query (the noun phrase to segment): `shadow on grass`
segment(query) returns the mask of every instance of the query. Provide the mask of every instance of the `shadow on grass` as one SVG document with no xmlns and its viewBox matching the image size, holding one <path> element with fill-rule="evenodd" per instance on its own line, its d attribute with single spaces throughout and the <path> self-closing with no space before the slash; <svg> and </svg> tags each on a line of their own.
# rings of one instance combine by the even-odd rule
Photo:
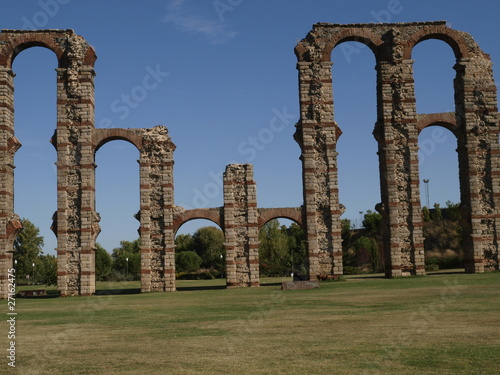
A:
<svg viewBox="0 0 500 375">
<path fill-rule="evenodd" d="M 277 286 L 281 287 L 283 283 L 284 282 L 264 282 L 260 284 L 261 287 L 276 286 Z"/>
<path fill-rule="evenodd" d="M 456 269 L 448 270 L 445 269 L 437 271 L 432 271 L 427 273 L 428 276 L 441 275 L 451 275 L 462 274 L 466 274 L 465 270 Z"/>
<path fill-rule="evenodd" d="M 46 294 L 40 295 L 29 295 L 16 294 L 16 298 L 29 299 L 39 299 L 56 298 L 60 296 L 59 292 L 56 290 L 48 290 L 47 289 Z"/>
<path fill-rule="evenodd" d="M 387 279 L 387 277 L 383 274 L 378 273 L 376 274 L 369 274 L 349 275 L 343 275 L 346 280 L 351 280 L 370 279 Z"/>
<path fill-rule="evenodd" d="M 177 287 L 176 290 L 179 291 L 191 291 L 210 290 L 215 290 L 226 289 L 226 285 L 204 285 L 200 286 L 189 286 Z"/>
<path fill-rule="evenodd" d="M 104 289 L 96 290 L 95 295 L 123 295 L 136 294 L 140 294 L 142 289 L 138 288 L 129 288 L 127 289 Z"/>
</svg>

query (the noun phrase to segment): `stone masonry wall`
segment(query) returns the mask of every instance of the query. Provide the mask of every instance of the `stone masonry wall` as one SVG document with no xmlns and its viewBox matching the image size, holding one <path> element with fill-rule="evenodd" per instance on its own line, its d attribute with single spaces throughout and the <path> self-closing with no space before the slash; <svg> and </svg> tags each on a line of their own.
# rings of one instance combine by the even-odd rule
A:
<svg viewBox="0 0 500 375">
<path fill-rule="evenodd" d="M 259 286 L 258 239 L 258 218 L 255 183 L 253 179 L 253 166 L 249 164 L 232 164 L 227 166 L 224 175 L 224 222 L 225 238 L 227 287 L 252 286 Z"/>
<path fill-rule="evenodd" d="M 175 291 L 175 251 L 173 219 L 174 200 L 173 195 L 173 153 L 175 146 L 171 140 L 166 127 L 162 126 L 157 126 L 150 129 L 144 129 L 140 163 L 140 186 L 141 206 L 139 216 L 141 224 L 140 231 L 141 242 L 140 246 L 141 254 L 141 288 L 142 292 L 157 291 Z"/>
<path fill-rule="evenodd" d="M 25 49 L 34 46 L 43 46 L 53 51 L 58 58 L 57 77 L 57 129 L 52 140 L 58 155 L 57 165 L 58 175 L 58 208 L 54 216 L 54 223 L 52 227 L 58 239 L 58 288 L 61 295 L 92 294 L 95 290 L 94 237 L 95 221 L 98 217 L 94 210 L 93 156 L 90 139 L 94 126 L 94 83 L 93 85 L 95 53 L 85 40 L 70 30 L 45 30 L 37 31 L 15 30 L 3 30 L 0 34 L 0 103 L 1 176 L 3 187 L 0 197 L 0 208 L 2 219 L 0 226 L 0 274 L 4 277 L 7 269 L 12 267 L 13 242 L 15 235 L 9 235 L 13 227 L 12 221 L 16 219 L 13 204 L 13 158 L 15 151 L 20 145 L 14 135 L 12 62 L 17 55 Z M 5 298 L 5 283 L 0 281 L 0 296 Z"/>
<path fill-rule="evenodd" d="M 95 243 L 100 230 L 100 216 L 95 210 L 95 152 L 106 142 L 121 138 L 134 144 L 140 152 L 140 210 L 136 217 L 140 220 L 141 256 L 141 288 L 142 292 L 175 290 L 175 232 L 184 220 L 204 216 L 220 224 L 225 232 L 227 287 L 259 286 L 258 247 L 259 226 L 274 217 L 288 217 L 302 225 L 305 231 L 308 249 L 307 267 L 310 279 L 343 273 L 340 219 L 342 211 L 338 193 L 337 157 L 336 144 L 342 132 L 334 117 L 330 55 L 333 48 L 344 41 L 354 40 L 366 44 L 375 54 L 377 77 L 377 118 L 373 133 L 378 143 L 380 168 L 381 201 L 375 208 L 381 213 L 387 277 L 424 273 L 424 257 L 418 162 L 418 135 L 423 126 L 441 125 L 451 129 L 458 141 L 463 238 L 467 272 L 480 272 L 499 269 L 500 259 L 498 241 L 500 230 L 500 147 L 498 143 L 499 121 L 496 87 L 489 58 L 468 34 L 450 29 L 444 21 L 392 24 L 317 24 L 295 49 L 298 60 L 300 113 L 295 139 L 301 147 L 304 204 L 299 208 L 258 209 L 252 165 L 228 165 L 224 175 L 224 207 L 202 210 L 187 210 L 174 206 L 173 155 L 175 148 L 165 126 L 143 129 L 94 129 L 94 71 L 95 53 L 86 41 L 71 30 L 3 30 L 0 34 L 0 298 L 7 298 L 7 273 L 13 266 L 13 243 L 22 226 L 14 208 L 14 155 L 21 145 L 14 133 L 14 86 L 12 62 L 22 50 L 35 46 L 43 46 L 53 51 L 57 58 L 57 125 L 51 141 L 57 151 L 57 210 L 53 215 L 53 230 L 57 237 L 58 289 L 61 295 L 88 295 L 95 292 Z M 450 121 L 450 114 L 416 114 L 411 52 L 416 43 L 429 38 L 441 39 L 451 47 L 456 57 L 455 100 L 455 121 Z M 435 119 L 434 123 L 422 123 L 423 119 Z"/>
<path fill-rule="evenodd" d="M 328 180 L 325 165 L 329 165 L 336 174 L 336 153 L 327 151 L 335 149 L 336 139 L 333 135 L 335 125 L 331 92 L 331 74 L 328 68 L 332 48 L 345 41 L 356 41 L 366 44 L 376 57 L 378 114 L 374 132 L 379 148 L 381 189 L 381 202 L 375 206 L 383 218 L 383 232 L 387 277 L 424 273 L 423 224 L 420 200 L 418 160 L 418 117 L 416 112 L 411 54 L 414 46 L 421 41 L 430 38 L 441 39 L 450 45 L 457 59 L 455 84 L 456 124 L 448 124 L 458 139 L 464 246 L 468 272 L 477 272 L 499 268 L 498 242 L 500 185 L 498 167 L 498 136 L 499 120 L 496 89 L 493 78 L 489 56 L 482 52 L 469 34 L 449 29 L 444 21 L 393 24 L 315 24 L 312 31 L 297 46 L 301 114 L 297 129 L 296 139 L 302 148 L 304 194 L 306 207 L 309 255 L 312 263 L 319 253 L 324 258 L 331 253 L 333 260 L 340 247 L 337 241 L 317 241 L 314 236 L 323 237 L 321 230 L 314 230 L 314 207 L 324 206 L 325 196 L 317 193 L 316 181 L 329 182 L 331 212 L 325 211 L 319 227 L 327 227 L 330 221 L 338 222 L 335 178 Z M 311 127 L 318 134 L 331 128 L 330 147 L 324 147 L 325 137 L 311 138 Z M 335 226 L 326 236 L 335 239 L 338 232 Z M 433 114 L 436 119 L 447 118 L 446 114 Z"/>
</svg>

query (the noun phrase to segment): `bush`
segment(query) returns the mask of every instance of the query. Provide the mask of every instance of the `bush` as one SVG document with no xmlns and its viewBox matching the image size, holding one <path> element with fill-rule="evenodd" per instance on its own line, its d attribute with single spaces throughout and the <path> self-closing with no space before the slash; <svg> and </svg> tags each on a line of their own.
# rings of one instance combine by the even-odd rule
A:
<svg viewBox="0 0 500 375">
<path fill-rule="evenodd" d="M 180 272 L 185 272 L 189 273 L 198 271 L 202 263 L 202 258 L 193 251 L 180 251 L 175 254 L 176 269 Z"/>
<path fill-rule="evenodd" d="M 429 264 L 427 265 L 426 263 L 425 268 L 425 270 L 426 272 L 437 271 L 439 270 L 439 266 L 436 264 Z"/>
<path fill-rule="evenodd" d="M 111 256 L 106 250 L 102 248 L 100 244 L 96 244 L 95 259 L 95 265 L 96 281 L 108 281 L 111 276 L 112 271 L 113 267 L 113 261 Z"/>
<path fill-rule="evenodd" d="M 464 260 L 463 255 L 455 254 L 451 255 L 444 255 L 441 259 L 439 265 L 440 268 L 443 269 L 464 268 Z"/>
<path fill-rule="evenodd" d="M 435 271 L 441 269 L 464 268 L 464 258 L 462 252 L 456 252 L 452 250 L 445 250 L 444 252 L 430 251 L 425 253 L 425 267 L 426 271 Z"/>
<path fill-rule="evenodd" d="M 357 266 L 344 266 L 343 269 L 343 274 L 346 275 L 356 275 L 368 273 L 364 267 Z"/>
</svg>

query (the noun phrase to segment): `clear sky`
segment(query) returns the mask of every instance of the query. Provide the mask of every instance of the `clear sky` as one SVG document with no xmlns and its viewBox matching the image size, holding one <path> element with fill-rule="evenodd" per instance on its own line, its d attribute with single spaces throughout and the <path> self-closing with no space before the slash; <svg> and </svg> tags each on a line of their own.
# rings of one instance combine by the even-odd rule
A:
<svg viewBox="0 0 500 375">
<path fill-rule="evenodd" d="M 446 20 L 452 28 L 470 33 L 496 64 L 500 61 L 499 24 L 500 2 L 463 0 L 370 0 L 348 1 L 326 0 L 159 0 L 141 1 L 119 0 L 3 0 L 0 21 L 1 29 L 73 29 L 95 48 L 98 58 L 95 67 L 96 127 L 142 128 L 162 124 L 168 127 L 177 149 L 174 154 L 175 204 L 189 208 L 222 206 L 221 174 L 228 163 L 253 163 L 259 207 L 300 206 L 302 201 L 300 150 L 293 138 L 294 125 L 298 119 L 298 91 L 295 46 L 317 22 L 345 23 L 396 22 Z M 54 253 L 56 239 L 50 230 L 52 213 L 56 210 L 56 152 L 49 142 L 56 125 L 55 83 L 56 58 L 50 50 L 33 48 L 21 53 L 14 62 L 15 82 L 16 135 L 23 145 L 16 155 L 15 209 L 18 214 L 33 221 L 45 238 L 45 253 Z M 340 199 L 347 209 L 344 217 L 359 225 L 360 211 L 372 210 L 380 200 L 377 146 L 372 134 L 376 118 L 374 57 L 367 47 L 353 42 L 341 45 L 332 52 L 335 118 L 343 132 L 338 144 Z M 109 252 L 123 240 L 135 240 L 139 223 L 132 216 L 139 210 L 138 151 L 124 141 L 115 141 L 105 145 L 96 153 L 96 202 L 103 230 L 97 240 Z M 454 58 L 451 49 L 443 42 L 430 40 L 418 44 L 413 51 L 418 113 L 453 111 Z M 419 138 L 421 179 L 429 179 L 430 203 L 460 202 L 456 142 L 452 133 L 440 128 L 424 130 Z M 181 232 L 191 232 L 203 223 L 194 221 L 182 227 Z M 148 74 L 155 79 L 146 91 L 143 83 Z M 426 202 L 422 183 L 422 203 Z M 495 65 L 497 82 L 500 73 Z"/>
</svg>

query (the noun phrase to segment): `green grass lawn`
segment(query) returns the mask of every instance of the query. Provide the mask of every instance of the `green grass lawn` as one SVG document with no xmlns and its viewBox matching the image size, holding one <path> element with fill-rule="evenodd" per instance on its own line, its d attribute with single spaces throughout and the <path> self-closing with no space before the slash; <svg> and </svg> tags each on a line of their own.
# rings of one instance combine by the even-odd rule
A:
<svg viewBox="0 0 500 375">
<path fill-rule="evenodd" d="M 178 281 L 180 291 L 173 293 L 117 294 L 116 289 L 139 289 L 139 282 L 98 284 L 101 295 L 86 297 L 16 299 L 16 369 L 9 369 L 5 355 L 0 363 L 0 373 L 41 374 L 417 374 L 500 374 L 500 273 L 468 274 L 451 272 L 419 277 L 392 279 L 369 276 L 346 277 L 346 281 L 323 283 L 318 290 L 281 291 L 274 283 L 282 280 L 264 280 L 271 285 L 258 288 L 223 289 L 225 280 L 193 281 Z M 2 320 L 0 327 L 1 349 L 8 349 L 6 318 Z M 1 301 L 3 311 L 7 312 L 7 301 Z"/>
</svg>

